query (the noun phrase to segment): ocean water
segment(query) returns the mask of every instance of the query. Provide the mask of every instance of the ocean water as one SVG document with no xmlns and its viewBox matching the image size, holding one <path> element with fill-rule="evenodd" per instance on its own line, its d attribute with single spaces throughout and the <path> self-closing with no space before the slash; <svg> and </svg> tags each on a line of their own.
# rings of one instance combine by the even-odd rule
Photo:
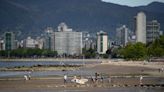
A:
<svg viewBox="0 0 164 92">
<path fill-rule="evenodd" d="M 57 61 L 35 61 L 37 62 L 29 61 L 21 61 L 23 62 L 19 61 L 1 61 L 0 63 L 0 67 L 3 68 L 7 68 L 20 67 L 18 66 L 23 67 L 21 66 L 28 67 L 40 65 L 76 65 L 91 64 L 97 64 L 101 62 L 98 61 L 94 62 L 90 61 L 86 62 L 88 61 L 80 62 L 82 61 L 61 61 L 63 62 Z M 68 74 L 69 76 L 76 75 L 91 75 L 95 73 L 92 71 L 87 71 L 79 70 L 73 71 L 75 70 L 64 71 L 58 70 L 54 70 L 52 71 L 31 71 L 30 74 L 32 77 L 39 77 L 54 76 L 63 76 L 64 74 Z M 21 77 L 25 75 L 28 75 L 29 73 L 29 71 L 0 71 L 0 78 L 13 77 Z"/>
<path fill-rule="evenodd" d="M 1 68 L 6 67 L 15 67 L 22 66 L 29 67 L 39 65 L 76 65 L 91 64 L 97 64 L 102 62 L 99 61 L 94 62 L 92 61 L 82 61 L 84 62 L 80 61 L 34 61 L 36 62 L 32 61 L 0 61 L 0 66 Z"/>
</svg>

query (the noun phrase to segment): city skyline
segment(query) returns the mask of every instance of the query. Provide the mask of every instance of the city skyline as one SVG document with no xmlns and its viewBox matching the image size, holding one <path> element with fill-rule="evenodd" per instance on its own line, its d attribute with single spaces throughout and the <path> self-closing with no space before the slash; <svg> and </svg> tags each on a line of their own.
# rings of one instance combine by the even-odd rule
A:
<svg viewBox="0 0 164 92">
<path fill-rule="evenodd" d="M 140 6 L 148 5 L 149 4 L 156 1 L 161 2 L 163 2 L 164 4 L 164 0 L 103 0 L 101 1 L 109 2 L 121 5 L 125 5 L 133 7 Z"/>
<path fill-rule="evenodd" d="M 161 25 L 161 30 L 164 30 L 164 19 L 164 15 L 163 11 L 160 10 L 163 9 L 164 3 L 153 3 L 150 5 L 143 7 L 134 7 L 136 8 L 131 7 L 123 6 L 111 3 L 102 2 L 101 0 L 70 0 L 73 1 L 69 3 L 65 3 L 69 1 L 67 0 L 60 0 L 62 1 L 54 0 L 48 0 L 40 2 L 36 1 L 36 2 L 29 0 L 31 1 L 22 0 L 24 1 L 14 0 L 8 0 L 8 2 L 5 2 L 5 0 L 1 0 L 1 5 L 2 5 L 0 17 L 2 21 L 0 21 L 0 24 L 2 24 L 0 28 L 0 32 L 1 36 L 5 31 L 12 31 L 17 33 L 18 39 L 22 39 L 27 37 L 29 33 L 32 37 L 38 36 L 41 32 L 43 35 L 43 29 L 50 27 L 54 28 L 58 26 L 59 23 L 64 22 L 68 24 L 72 27 L 77 31 L 87 31 L 91 33 L 93 33 L 97 32 L 101 30 L 108 32 L 109 32 L 109 38 L 113 39 L 113 36 L 115 32 L 115 28 L 119 26 L 119 25 L 123 25 L 125 24 L 132 30 L 134 30 L 133 23 L 133 18 L 139 11 L 143 11 L 148 15 L 148 19 L 151 20 L 155 19 L 159 21 Z M 23 7 L 18 8 L 20 4 L 21 6 L 29 8 L 25 11 Z M 9 1 L 16 3 L 16 5 L 12 5 Z M 57 30 L 59 28 L 57 28 L 53 30 Z M 8 6 L 10 7 L 5 7 Z"/>
<path fill-rule="evenodd" d="M 120 92 L 124 91 L 129 92 L 163 92 L 164 88 L 164 10 L 164 0 L 0 0 L 0 68 L 0 92 L 75 92 L 79 91 L 84 92 L 111 92 L 115 91 Z"/>
</svg>

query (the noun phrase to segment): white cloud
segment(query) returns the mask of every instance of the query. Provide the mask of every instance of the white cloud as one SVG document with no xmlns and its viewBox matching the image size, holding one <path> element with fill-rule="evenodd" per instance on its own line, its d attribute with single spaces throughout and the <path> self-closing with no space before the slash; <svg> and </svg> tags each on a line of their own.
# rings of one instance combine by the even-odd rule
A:
<svg viewBox="0 0 164 92">
<path fill-rule="evenodd" d="M 164 2 L 164 0 L 102 0 L 102 1 L 114 3 L 122 5 L 135 6 L 137 6 L 146 5 L 154 1 Z"/>
</svg>

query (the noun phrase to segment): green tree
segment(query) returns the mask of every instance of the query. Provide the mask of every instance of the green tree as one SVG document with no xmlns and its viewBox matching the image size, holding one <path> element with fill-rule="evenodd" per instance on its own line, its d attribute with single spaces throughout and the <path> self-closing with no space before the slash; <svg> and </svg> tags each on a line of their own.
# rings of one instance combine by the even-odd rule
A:
<svg viewBox="0 0 164 92">
<path fill-rule="evenodd" d="M 0 52 L 0 56 L 3 57 L 7 57 L 7 51 L 3 50 L 1 51 Z"/>
<path fill-rule="evenodd" d="M 139 43 L 134 44 L 130 44 L 128 45 L 124 48 L 120 50 L 120 53 L 125 59 L 130 60 L 141 60 L 145 59 L 147 55 L 146 56 L 147 52 L 146 54 L 147 50 L 145 44 L 143 44 L 139 42 Z"/>
<path fill-rule="evenodd" d="M 95 58 L 96 56 L 96 50 L 95 50 L 91 48 L 87 50 L 84 48 L 83 49 L 83 54 L 85 57 L 86 58 Z"/>
<path fill-rule="evenodd" d="M 147 47 L 148 51 L 147 54 L 150 58 L 153 57 L 160 57 L 164 56 L 164 36 L 161 36 L 160 39 L 157 39 L 151 44 Z"/>
<path fill-rule="evenodd" d="M 45 50 L 40 49 L 36 48 L 35 49 L 29 48 L 20 48 L 10 51 L 10 56 L 13 57 L 24 58 L 37 57 L 41 57 L 43 55 L 47 57 L 52 57 L 57 56 L 58 52 L 57 54 L 57 51 Z M 8 57 L 8 53 L 9 55 L 8 51 L 0 51 L 0 57 Z"/>
</svg>

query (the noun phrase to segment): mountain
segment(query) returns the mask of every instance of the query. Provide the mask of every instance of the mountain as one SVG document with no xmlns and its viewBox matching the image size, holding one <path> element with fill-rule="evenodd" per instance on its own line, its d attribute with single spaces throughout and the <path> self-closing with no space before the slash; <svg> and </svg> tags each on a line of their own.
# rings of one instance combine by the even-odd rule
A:
<svg viewBox="0 0 164 92">
<path fill-rule="evenodd" d="M 139 11 L 143 11 L 147 14 L 148 20 L 156 19 L 161 23 L 161 27 L 163 31 L 164 29 L 164 11 L 160 10 L 164 8 L 164 3 L 156 2 L 154 2 L 146 6 L 132 7 L 103 2 L 100 0 L 0 0 L 0 34 L 1 34 L 6 31 L 13 31 L 20 35 L 18 36 L 21 38 L 25 37 L 29 35 L 36 36 L 40 36 L 41 33 L 43 33 L 45 28 L 50 26 L 56 29 L 59 23 L 64 22 L 70 27 L 77 31 L 88 31 L 92 33 L 96 33 L 98 31 L 103 30 L 109 33 L 110 39 L 114 35 L 116 27 L 118 27 L 123 24 L 125 24 L 132 30 L 134 30 L 134 17 Z"/>
<path fill-rule="evenodd" d="M 160 13 L 164 13 L 164 11 L 160 10 L 163 9 L 164 9 L 164 3 L 158 2 L 153 2 L 148 5 L 146 6 L 140 6 L 139 8 L 146 11 Z"/>
</svg>

